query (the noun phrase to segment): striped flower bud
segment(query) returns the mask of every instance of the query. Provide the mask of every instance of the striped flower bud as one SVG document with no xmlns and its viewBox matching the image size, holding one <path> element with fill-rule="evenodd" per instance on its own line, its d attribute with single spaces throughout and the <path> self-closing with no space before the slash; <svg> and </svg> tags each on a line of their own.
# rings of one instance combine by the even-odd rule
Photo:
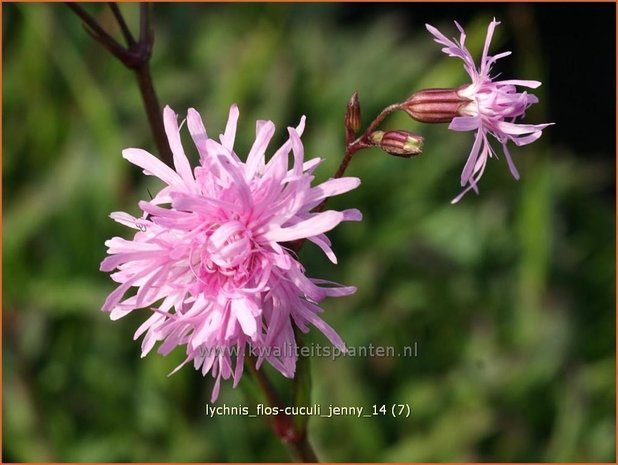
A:
<svg viewBox="0 0 618 465">
<path fill-rule="evenodd" d="M 402 105 L 402 109 L 407 112 L 409 116 L 418 121 L 424 123 L 442 123 L 451 122 L 454 117 L 462 116 L 461 111 L 470 100 L 459 95 L 460 89 L 447 88 L 424 89 L 409 97 Z"/>
<path fill-rule="evenodd" d="M 394 130 L 392 131 L 375 131 L 370 134 L 370 139 L 373 144 L 391 155 L 407 158 L 420 154 L 423 148 L 423 137 L 404 130 Z"/>
</svg>

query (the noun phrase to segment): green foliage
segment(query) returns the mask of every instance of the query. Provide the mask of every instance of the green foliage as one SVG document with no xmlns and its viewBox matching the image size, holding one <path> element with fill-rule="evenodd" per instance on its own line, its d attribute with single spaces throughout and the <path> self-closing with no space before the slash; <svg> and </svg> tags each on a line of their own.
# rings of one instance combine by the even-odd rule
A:
<svg viewBox="0 0 618 465">
<path fill-rule="evenodd" d="M 313 399 L 322 405 L 360 406 L 410 404 L 411 418 L 311 418 L 309 430 L 319 456 L 331 461 L 609 461 L 615 460 L 614 205 L 611 197 L 613 165 L 610 161 L 588 162 L 588 155 L 551 143 L 552 129 L 536 145 L 512 150 L 523 177 L 519 184 L 510 178 L 504 160 L 490 160 L 479 197 L 470 194 L 456 207 L 448 203 L 459 191 L 459 173 L 471 144 L 472 134 L 448 132 L 445 126 L 422 127 L 397 114 L 387 125 L 424 133 L 425 154 L 410 160 L 391 158 L 376 150 L 360 153 L 348 172 L 363 179 L 360 189 L 332 201 L 333 208 L 359 207 L 366 217 L 362 223 L 345 224 L 330 234 L 340 263 L 335 267 L 310 245 L 301 252 L 309 274 L 358 286 L 356 296 L 324 302 L 326 319 L 350 346 L 381 345 L 402 349 L 417 342 L 417 357 L 312 359 Z M 4 461 L 279 461 L 289 459 L 262 419 L 205 416 L 212 381 L 188 367 L 171 377 L 165 376 L 184 358 L 180 349 L 167 358 L 152 354 L 141 360 L 139 344 L 131 338 L 147 311 L 113 322 L 98 309 L 114 284 L 98 270 L 108 237 L 129 234 L 106 216 L 112 211 L 137 212 L 136 202 L 157 188 L 119 155 L 128 145 L 155 151 L 133 76 L 89 38 L 64 5 L 10 4 L 3 5 L 3 142 L 3 411 Z M 306 113 L 305 152 L 325 158 L 316 175 L 322 181 L 335 171 L 343 150 L 343 113 L 352 91 L 359 91 L 364 123 L 383 107 L 423 87 L 460 85 L 466 78 L 459 64 L 442 56 L 425 31 L 408 31 L 396 17 L 387 14 L 343 26 L 333 21 L 338 5 L 155 5 L 156 39 L 152 69 L 160 100 L 182 114 L 189 105 L 201 110 L 210 134 L 221 133 L 230 103 L 240 106 L 239 153 L 250 145 L 256 119 L 272 119 L 278 127 L 278 141 Z M 484 14 L 468 25 L 470 47 L 478 56 L 489 16 Z M 250 385 L 236 391 L 226 382 L 219 404 L 249 404 Z M 102 5 L 90 5 L 108 28 L 114 21 Z M 137 24 L 137 8 L 123 4 L 130 24 Z M 327 343 L 313 330 L 305 342 Z M 278 385 L 290 387 L 278 376 L 268 372 Z M 543 68 L 528 70 L 543 81 Z"/>
</svg>

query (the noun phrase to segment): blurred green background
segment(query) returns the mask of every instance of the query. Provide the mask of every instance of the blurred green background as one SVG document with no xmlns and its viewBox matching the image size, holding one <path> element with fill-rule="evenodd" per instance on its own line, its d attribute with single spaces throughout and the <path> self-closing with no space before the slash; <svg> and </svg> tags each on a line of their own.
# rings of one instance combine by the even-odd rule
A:
<svg viewBox="0 0 618 465">
<path fill-rule="evenodd" d="M 424 155 L 406 161 L 374 151 L 361 152 L 348 173 L 363 178 L 360 189 L 332 201 L 333 208 L 359 207 L 365 214 L 364 222 L 344 224 L 330 235 L 340 262 L 336 267 L 309 245 L 301 253 L 311 275 L 358 286 L 355 297 L 324 301 L 325 318 L 350 345 L 418 345 L 418 357 L 321 359 L 313 361 L 314 399 L 323 405 L 364 406 L 409 402 L 413 414 L 407 419 L 312 418 L 310 435 L 321 459 L 335 461 L 615 461 L 615 89 L 615 52 L 592 53 L 605 36 L 611 49 L 615 35 L 615 5 L 492 5 L 158 4 L 154 7 L 156 37 L 152 67 L 159 98 L 182 115 L 190 105 L 202 111 L 210 135 L 222 133 L 230 103 L 240 104 L 239 154 L 251 146 L 255 119 L 272 119 L 278 127 L 278 143 L 304 113 L 309 118 L 304 140 L 306 154 L 327 159 L 316 174 L 323 181 L 333 174 L 343 151 L 342 115 L 352 91 L 359 91 L 365 125 L 382 108 L 423 87 L 457 86 L 468 81 L 458 60 L 445 58 L 422 25 L 427 21 L 454 36 L 453 18 L 464 23 L 472 53 L 478 58 L 490 18 L 502 19 L 492 50 L 514 50 L 497 68 L 508 78 L 540 79 L 540 103 L 529 111 L 528 122 L 557 121 L 535 145 L 511 149 L 523 180 L 513 181 L 503 159 L 490 161 L 480 185 L 481 196 L 470 194 L 454 207 L 449 202 L 459 191 L 459 177 L 474 135 L 448 131 L 445 126 L 422 126 L 399 114 L 386 121 L 389 127 L 422 132 L 427 141 Z M 167 358 L 152 353 L 143 360 L 132 334 L 144 317 L 140 312 L 113 323 L 99 309 L 114 283 L 98 270 L 107 237 L 130 234 L 107 217 L 111 211 L 138 212 L 136 203 L 159 186 L 121 158 L 121 149 L 131 146 L 155 150 L 133 76 L 89 37 L 67 7 L 59 4 L 3 4 L 3 461 L 288 461 L 288 456 L 263 420 L 238 417 L 207 418 L 204 412 L 213 382 L 187 367 L 168 379 L 167 375 L 183 358 L 182 348 Z M 243 390 L 225 382 L 218 404 L 245 405 Z M 87 9 L 119 36 L 108 8 L 89 4 Z M 121 5 L 132 28 L 138 24 L 138 7 Z M 595 34 L 572 34 L 578 24 L 594 24 Z M 327 341 L 314 329 L 308 340 L 323 344 Z M 282 388 L 290 385 L 270 371 Z"/>
</svg>

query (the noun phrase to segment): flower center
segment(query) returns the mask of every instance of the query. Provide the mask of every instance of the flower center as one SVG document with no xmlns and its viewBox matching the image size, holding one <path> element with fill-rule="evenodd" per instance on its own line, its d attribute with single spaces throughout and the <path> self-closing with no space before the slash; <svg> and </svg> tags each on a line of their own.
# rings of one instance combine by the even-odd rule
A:
<svg viewBox="0 0 618 465">
<path fill-rule="evenodd" d="M 457 93 L 460 96 L 471 100 L 460 108 L 460 113 L 469 116 L 481 116 L 485 122 L 493 122 L 500 121 L 510 118 L 516 118 L 523 115 L 528 105 L 527 94 L 517 93 L 514 85 L 498 85 L 492 82 L 487 82 L 480 84 L 474 84 L 462 89 Z"/>
<path fill-rule="evenodd" d="M 250 231 L 242 224 L 238 221 L 230 221 L 221 225 L 208 237 L 205 250 L 207 258 L 206 263 L 207 267 L 217 267 L 222 272 L 231 271 L 231 269 L 236 268 L 250 257 L 252 250 L 252 236 Z"/>
<path fill-rule="evenodd" d="M 489 102 L 490 94 L 484 91 L 477 86 L 472 84 L 462 89 L 458 92 L 459 96 L 469 100 L 469 101 L 462 105 L 459 110 L 461 115 L 472 116 L 484 115 L 489 108 Z"/>
<path fill-rule="evenodd" d="M 199 261 L 195 266 L 194 270 L 199 281 L 197 290 L 208 295 L 214 295 L 222 291 L 233 292 L 247 283 L 252 278 L 254 243 L 252 233 L 245 225 L 235 219 L 216 226 L 207 234 L 202 243 L 196 247 L 200 249 Z"/>
</svg>

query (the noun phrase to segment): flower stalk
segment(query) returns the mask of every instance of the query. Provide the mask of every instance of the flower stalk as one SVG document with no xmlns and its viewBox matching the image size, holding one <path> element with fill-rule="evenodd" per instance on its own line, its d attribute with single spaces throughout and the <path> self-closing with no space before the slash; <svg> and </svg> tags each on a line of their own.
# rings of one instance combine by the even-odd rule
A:
<svg viewBox="0 0 618 465">
<path fill-rule="evenodd" d="M 347 142 L 345 151 L 341 162 L 333 176 L 336 179 L 343 176 L 354 155 L 359 151 L 368 148 L 372 147 L 376 144 L 371 140 L 371 135 L 387 116 L 396 111 L 401 109 L 401 103 L 396 103 L 386 107 L 376 116 L 363 133 L 363 134 L 354 140 Z M 328 199 L 324 199 L 314 210 L 316 212 L 321 212 L 325 207 Z M 356 99 L 359 115 L 360 113 L 360 106 L 357 93 L 352 97 Z M 294 246 L 294 250 L 297 251 L 302 247 L 304 240 Z"/>
<path fill-rule="evenodd" d="M 272 416 L 270 423 L 272 430 L 296 461 L 310 463 L 315 463 L 319 462 L 306 434 L 306 421 L 304 427 L 299 425 L 296 418 L 286 415 L 281 412 L 276 415 Z M 256 368 L 256 364 L 257 360 L 253 356 L 247 355 L 245 358 L 245 364 L 264 396 L 270 407 L 279 407 L 281 410 L 285 404 L 281 399 L 277 391 L 263 371 Z M 297 380 L 296 376 L 294 381 L 295 385 L 294 393 L 295 395 L 299 392 L 296 388 Z"/>
</svg>

